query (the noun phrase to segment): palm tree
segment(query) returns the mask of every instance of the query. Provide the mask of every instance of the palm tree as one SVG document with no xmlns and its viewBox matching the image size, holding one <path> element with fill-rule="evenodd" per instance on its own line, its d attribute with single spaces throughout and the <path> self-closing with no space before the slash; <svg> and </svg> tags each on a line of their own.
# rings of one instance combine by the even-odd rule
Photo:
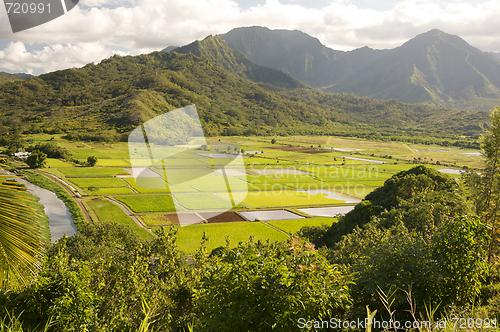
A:
<svg viewBox="0 0 500 332">
<path fill-rule="evenodd" d="M 17 290 L 30 284 L 31 280 L 35 277 L 40 267 L 44 249 L 44 243 L 42 239 L 41 226 L 39 222 L 40 215 L 34 208 L 28 205 L 36 202 L 33 196 L 28 193 L 24 185 L 15 182 L 5 181 L 7 174 L 0 174 L 0 290 Z M 11 179 L 13 175 L 8 175 Z"/>
</svg>

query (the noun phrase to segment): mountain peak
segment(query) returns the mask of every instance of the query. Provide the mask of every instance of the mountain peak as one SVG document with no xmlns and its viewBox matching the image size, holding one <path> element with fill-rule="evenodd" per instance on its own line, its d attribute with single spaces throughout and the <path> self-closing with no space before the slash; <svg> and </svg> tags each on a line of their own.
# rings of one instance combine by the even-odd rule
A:
<svg viewBox="0 0 500 332">
<path fill-rule="evenodd" d="M 416 36 L 397 48 L 384 50 L 375 50 L 365 47 L 347 52 L 336 51 L 325 46 L 316 38 L 295 30 L 273 30 L 263 27 L 247 27 L 234 29 L 220 37 L 233 49 L 239 50 L 255 63 L 280 70 L 309 85 L 330 92 L 344 92 L 381 99 L 396 99 L 400 101 L 412 103 L 429 103 L 434 105 L 467 108 L 472 104 L 475 109 L 484 110 L 496 104 L 500 95 L 500 64 L 496 58 L 477 49 L 458 36 L 447 33 L 439 29 L 433 29 Z"/>
<path fill-rule="evenodd" d="M 252 61 L 261 65 L 282 71 L 307 84 L 315 87 L 322 86 L 330 80 L 328 73 L 331 60 L 339 56 L 341 52 L 330 49 L 321 43 L 318 39 L 298 30 L 273 30 L 263 27 L 254 26 L 234 29 L 225 34 L 220 35 L 223 40 L 225 40 L 228 46 L 243 53 Z M 321 81 L 319 84 L 317 80 Z"/>
<path fill-rule="evenodd" d="M 408 41 L 401 46 L 402 48 L 406 46 L 413 45 L 417 47 L 422 48 L 426 46 L 430 46 L 438 42 L 444 42 L 448 44 L 452 44 L 456 47 L 462 48 L 466 47 L 471 48 L 471 46 L 464 40 L 460 37 L 456 35 L 449 34 L 438 29 L 432 29 L 432 30 L 418 35 L 412 39 Z"/>
<path fill-rule="evenodd" d="M 441 35 L 446 34 L 446 33 L 439 29 L 435 29 L 437 28 L 433 29 L 425 33 L 422 34 L 427 34 L 436 36 L 440 36 Z"/>
<path fill-rule="evenodd" d="M 215 61 L 222 67 L 232 73 L 251 80 L 257 83 L 271 84 L 277 87 L 293 89 L 300 88 L 309 88 L 305 84 L 283 72 L 257 64 L 251 61 L 246 55 L 239 51 L 230 48 L 226 43 L 219 35 L 213 36 L 210 35 L 201 41 L 197 40 L 191 44 L 177 48 L 174 52 L 187 54 L 191 53 L 199 57 L 203 57 Z"/>
</svg>

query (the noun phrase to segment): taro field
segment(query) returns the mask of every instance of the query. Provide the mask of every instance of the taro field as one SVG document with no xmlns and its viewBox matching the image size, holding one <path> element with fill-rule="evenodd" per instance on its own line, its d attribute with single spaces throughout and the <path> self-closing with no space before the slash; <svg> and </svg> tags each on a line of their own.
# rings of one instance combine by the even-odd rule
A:
<svg viewBox="0 0 500 332">
<path fill-rule="evenodd" d="M 129 225 L 143 238 L 152 238 L 155 230 L 164 226 L 177 228 L 178 246 L 190 254 L 196 250 L 204 233 L 209 239 L 207 249 L 225 245 L 228 238 L 231 247 L 252 237 L 254 241 L 281 241 L 306 226 L 330 225 L 336 221 L 335 214 L 308 214 L 298 211 L 305 208 L 330 208 L 354 205 L 396 173 L 421 163 L 456 177 L 462 167 L 483 167 L 477 150 L 461 150 L 456 148 L 406 144 L 395 142 L 379 142 L 333 137 L 230 137 L 209 139 L 210 149 L 176 146 L 166 149 L 154 146 L 144 149 L 129 149 L 128 143 L 88 143 L 67 141 L 59 137 L 39 134 L 36 141 L 52 141 L 70 151 L 73 158 L 83 163 L 90 156 L 98 157 L 98 163 L 93 167 L 82 166 L 68 160 L 48 159 L 46 168 L 40 169 L 41 173 L 63 185 L 75 193 L 87 211 L 91 222 L 101 222 L 110 220 Z M 251 221 L 242 215 L 246 212 L 256 212 L 258 217 Z"/>
</svg>

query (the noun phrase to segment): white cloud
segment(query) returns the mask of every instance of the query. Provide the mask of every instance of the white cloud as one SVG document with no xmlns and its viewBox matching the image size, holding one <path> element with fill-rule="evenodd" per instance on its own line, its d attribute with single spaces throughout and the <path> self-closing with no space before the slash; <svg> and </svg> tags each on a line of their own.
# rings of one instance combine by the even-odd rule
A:
<svg viewBox="0 0 500 332">
<path fill-rule="evenodd" d="M 42 51 L 27 51 L 15 43 L 3 50 L 0 67 L 5 68 L 27 68 L 32 67 L 50 70 L 64 66 L 80 66 L 90 61 L 96 61 L 109 56 L 117 49 L 127 49 L 131 55 L 158 50 L 170 45 L 183 45 L 211 34 L 223 33 L 240 26 L 261 25 L 276 29 L 299 29 L 317 38 L 323 43 L 335 49 L 349 50 L 367 45 L 373 48 L 393 48 L 421 33 L 437 28 L 452 34 L 457 34 L 473 45 L 486 51 L 500 51 L 500 21 L 497 16 L 500 11 L 500 1 L 494 0 L 480 4 L 457 3 L 453 1 L 435 3 L 430 1 L 404 0 L 396 4 L 391 10 L 381 11 L 359 8 L 351 2 L 335 1 L 322 8 L 306 8 L 297 4 L 283 4 L 277 0 L 267 0 L 265 4 L 243 9 L 233 0 L 82 0 L 79 5 L 67 14 L 39 27 L 13 34 L 7 24 L 0 23 L 0 38 L 25 43 L 46 42 L 49 46 Z M 3 8 L 0 12 L 0 22 L 7 19 Z M 59 55 L 62 62 L 55 61 Z"/>
<path fill-rule="evenodd" d="M 114 54 L 124 54 L 121 52 L 107 48 L 100 44 L 94 43 L 80 43 L 79 45 L 65 44 L 53 44 L 49 46 L 45 46 L 42 50 L 27 52 L 24 42 L 11 42 L 4 50 L 0 51 L 0 67 L 5 68 L 11 71 L 32 73 L 34 71 L 39 72 L 40 68 L 44 72 L 49 72 L 62 69 L 74 67 L 79 67 L 91 62 L 97 62 Z"/>
</svg>

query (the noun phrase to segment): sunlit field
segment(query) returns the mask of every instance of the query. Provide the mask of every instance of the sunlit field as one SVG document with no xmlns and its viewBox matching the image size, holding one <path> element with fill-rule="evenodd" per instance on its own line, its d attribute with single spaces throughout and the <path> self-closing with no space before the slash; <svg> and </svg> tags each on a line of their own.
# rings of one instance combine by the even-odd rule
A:
<svg viewBox="0 0 500 332">
<path fill-rule="evenodd" d="M 186 155 L 181 154 L 164 162 L 173 178 L 166 178 L 161 163 L 150 168 L 149 175 L 136 181 L 132 172 L 128 143 L 105 143 L 73 142 L 64 140 L 59 137 L 40 134 L 33 139 L 39 142 L 48 141 L 53 137 L 55 143 L 69 150 L 73 158 L 83 164 L 87 158 L 93 156 L 98 158 L 97 166 L 91 167 L 78 165 L 66 160 L 48 159 L 43 173 L 55 176 L 70 185 L 81 194 L 90 215 L 99 220 L 113 220 L 131 225 L 143 237 L 151 237 L 146 229 L 154 229 L 163 225 L 179 227 L 179 246 L 188 252 L 192 252 L 205 232 L 211 237 L 208 247 L 212 249 L 225 243 L 227 235 L 233 244 L 253 236 L 257 239 L 282 240 L 306 226 L 331 225 L 335 218 L 321 217 L 293 220 L 270 220 L 250 223 L 240 222 L 203 222 L 204 218 L 196 212 L 226 209 L 233 198 L 237 200 L 229 206 L 234 213 L 256 210 L 354 205 L 396 173 L 420 164 L 436 169 L 453 169 L 457 172 L 465 166 L 472 168 L 482 167 L 481 157 L 478 150 L 463 150 L 458 148 L 328 137 L 222 137 L 219 141 L 237 144 L 244 157 L 244 166 L 238 167 L 235 174 L 212 173 L 210 158 L 184 159 Z M 175 213 L 181 211 L 191 213 L 197 224 L 180 228 Z M 224 160 L 213 158 L 214 167 L 224 164 Z M 142 223 L 140 227 L 129 215 L 137 216 Z M 121 208 L 108 199 L 119 201 L 125 206 Z M 210 138 L 209 143 L 218 142 L 220 138 Z"/>
</svg>

